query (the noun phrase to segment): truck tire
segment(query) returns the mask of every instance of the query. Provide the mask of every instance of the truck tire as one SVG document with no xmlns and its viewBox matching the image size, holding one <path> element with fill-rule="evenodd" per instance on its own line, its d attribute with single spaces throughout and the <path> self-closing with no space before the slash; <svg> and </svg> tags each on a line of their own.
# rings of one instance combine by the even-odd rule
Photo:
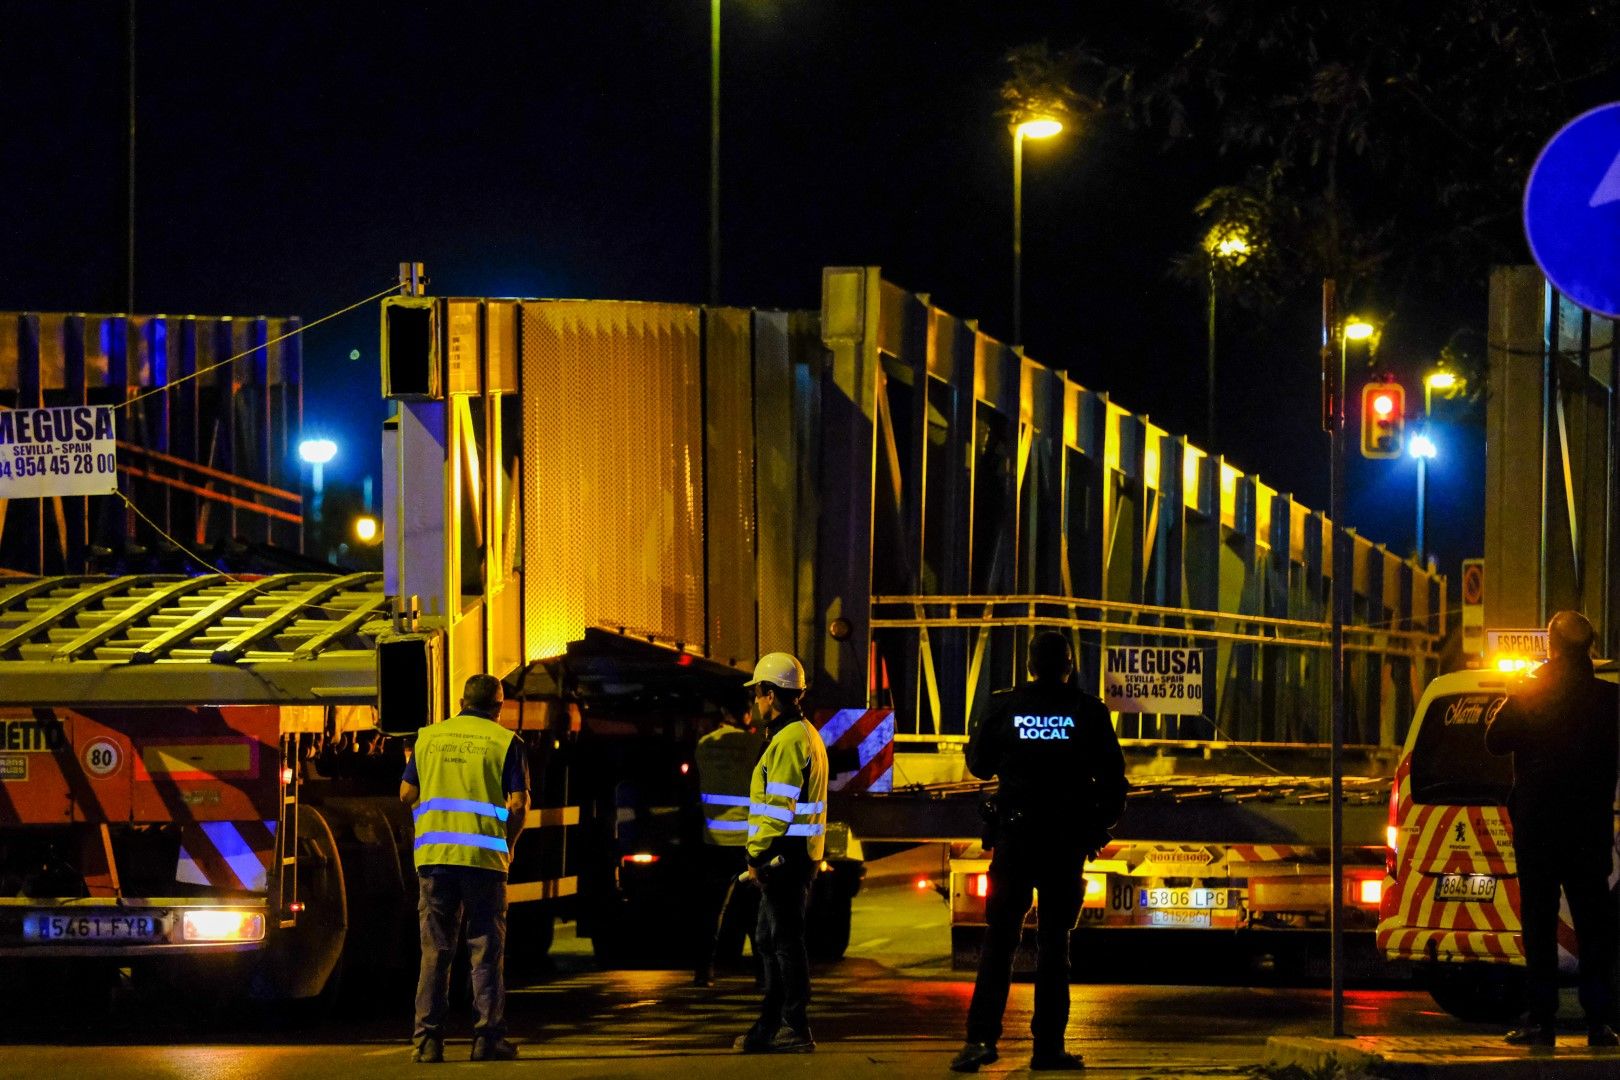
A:
<svg viewBox="0 0 1620 1080">
<path fill-rule="evenodd" d="M 1422 973 L 1422 981 L 1436 1004 L 1444 1011 L 1462 1021 L 1503 1024 L 1513 1021 L 1522 1013 L 1525 997 L 1525 974 L 1523 969 L 1501 965 L 1468 964 L 1464 965 L 1427 965 Z"/>
<path fill-rule="evenodd" d="M 297 806 L 299 899 L 306 905 L 289 931 L 271 927 L 272 936 L 249 982 L 251 997 L 265 1002 L 329 1001 L 341 982 L 342 957 L 348 929 L 347 892 L 344 871 L 334 834 L 325 816 L 312 806 L 305 804 Z"/>
</svg>

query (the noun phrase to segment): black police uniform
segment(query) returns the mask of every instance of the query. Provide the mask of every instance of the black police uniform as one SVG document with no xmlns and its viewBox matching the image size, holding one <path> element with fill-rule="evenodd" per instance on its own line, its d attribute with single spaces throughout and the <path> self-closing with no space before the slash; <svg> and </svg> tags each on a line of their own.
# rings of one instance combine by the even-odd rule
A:
<svg viewBox="0 0 1620 1080">
<path fill-rule="evenodd" d="M 1122 814 L 1126 787 L 1123 757 L 1106 708 L 1100 700 L 1065 682 L 1039 680 L 994 695 L 987 714 L 973 734 L 967 750 L 967 767 L 980 778 L 998 777 L 992 856 L 986 914 L 988 927 L 968 1019 L 967 1041 L 994 1047 L 1001 1033 L 1014 955 L 1035 888 L 1039 890 L 1038 957 L 1032 1030 L 1036 1058 L 1062 1053 L 1069 1012 L 1069 939 L 1082 905 L 1082 865 L 1107 839 L 1107 831 Z"/>
<path fill-rule="evenodd" d="M 1529 982 L 1528 1016 L 1533 1025 L 1551 1025 L 1557 1012 L 1557 931 L 1560 886 L 1567 897 L 1578 941 L 1581 1003 L 1590 1024 L 1613 1023 L 1616 934 L 1615 905 L 1608 886 L 1614 855 L 1614 804 L 1620 736 L 1620 688 L 1595 677 L 1590 659 L 1579 656 L 1555 658 L 1505 703 L 1488 725 L 1485 744 L 1493 754 L 1514 754 L 1514 785 L 1509 805 L 1520 886 L 1522 927 Z"/>
</svg>

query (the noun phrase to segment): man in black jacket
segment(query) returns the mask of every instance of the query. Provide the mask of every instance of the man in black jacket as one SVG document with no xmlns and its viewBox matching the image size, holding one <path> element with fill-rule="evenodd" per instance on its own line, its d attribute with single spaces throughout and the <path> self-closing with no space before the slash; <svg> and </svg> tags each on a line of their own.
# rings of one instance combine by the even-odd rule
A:
<svg viewBox="0 0 1620 1080">
<path fill-rule="evenodd" d="M 1594 635 L 1591 623 L 1576 611 L 1556 613 L 1548 626 L 1549 662 L 1510 696 L 1488 725 L 1485 744 L 1493 754 L 1514 754 L 1514 785 L 1509 804 L 1520 888 L 1522 929 L 1529 983 L 1528 1022 L 1506 1036 L 1511 1044 L 1549 1047 L 1555 1044 L 1554 1022 L 1557 1010 L 1557 933 L 1560 887 L 1567 897 L 1578 942 L 1581 1003 L 1587 1018 L 1590 1046 L 1620 1045 L 1612 1027 L 1616 931 L 1615 906 L 1607 885 L 1614 857 L 1614 807 L 1620 739 L 1620 689 L 1595 677 L 1590 651 Z"/>
<path fill-rule="evenodd" d="M 1032 1070 L 1075 1070 L 1084 1067 L 1079 1056 L 1067 1053 L 1064 1040 L 1069 1014 L 1069 939 L 1082 905 L 1082 866 L 1108 839 L 1107 831 L 1122 814 L 1126 789 L 1123 758 L 1107 709 L 1100 700 L 1070 684 L 1075 662 L 1066 636 L 1045 630 L 1031 642 L 1028 665 L 1032 681 L 1016 689 L 997 693 L 969 742 L 966 765 L 975 776 L 1000 779 L 985 846 L 993 849 L 986 909 L 987 932 L 967 1023 L 967 1041 L 949 1067 L 967 1073 L 996 1060 L 1014 955 L 1034 889 L 1039 893 Z"/>
</svg>

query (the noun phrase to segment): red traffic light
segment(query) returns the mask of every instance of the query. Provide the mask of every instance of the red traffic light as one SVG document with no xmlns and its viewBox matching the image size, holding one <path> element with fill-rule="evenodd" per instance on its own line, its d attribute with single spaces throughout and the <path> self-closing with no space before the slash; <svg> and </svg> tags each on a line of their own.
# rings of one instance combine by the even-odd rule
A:
<svg viewBox="0 0 1620 1080">
<path fill-rule="evenodd" d="M 1373 382 L 1364 386 L 1362 394 L 1361 423 L 1361 451 L 1364 458 L 1387 459 L 1399 457 L 1404 447 L 1405 405 L 1405 388 L 1395 382 Z"/>
</svg>

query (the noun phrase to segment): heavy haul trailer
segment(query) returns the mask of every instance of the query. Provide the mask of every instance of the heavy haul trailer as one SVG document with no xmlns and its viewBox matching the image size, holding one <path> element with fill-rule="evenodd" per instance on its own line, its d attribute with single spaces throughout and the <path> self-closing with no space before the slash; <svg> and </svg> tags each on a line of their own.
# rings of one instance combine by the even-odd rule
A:
<svg viewBox="0 0 1620 1080">
<path fill-rule="evenodd" d="M 107 970 L 127 967 L 190 987 L 273 1000 L 309 998 L 335 986 L 335 973 L 384 965 L 409 970 L 415 947 L 411 820 L 397 796 L 405 746 L 376 731 L 376 638 L 390 624 L 379 574 L 287 574 L 254 579 L 160 576 L 7 579 L 0 587 L 0 837 L 0 962 L 81 963 Z M 554 805 L 551 761 L 557 742 L 516 707 L 503 717 L 529 746 L 535 770 L 535 808 L 515 854 L 511 893 L 518 922 L 534 901 L 571 891 L 573 880 L 561 872 L 562 830 L 578 814 Z"/>
<path fill-rule="evenodd" d="M 855 784 L 833 798 L 837 818 L 863 839 L 975 841 L 979 831 L 972 798 L 933 798 L 933 784 L 959 785 L 969 722 L 994 688 L 1013 684 L 1031 630 L 1053 624 L 1071 632 L 1086 685 L 1101 687 L 1101 649 L 1116 644 L 1188 645 L 1206 649 L 1203 716 L 1119 714 L 1118 734 L 1140 743 L 1158 781 L 1247 774 L 1231 803 L 1321 806 L 1327 709 L 1325 603 L 1334 573 L 1329 522 L 1296 501 L 888 281 L 873 267 L 827 268 L 819 313 L 783 313 L 656 304 L 405 297 L 384 304 L 385 385 L 401 405 L 385 442 L 385 471 L 428 482 L 388 507 L 390 564 L 446 630 L 452 682 L 490 659 L 557 656 L 594 624 L 647 634 L 724 665 L 780 648 L 801 656 L 811 675 L 810 707 L 823 714 L 890 715 L 887 739 L 862 741 L 847 768 Z M 1350 536 L 1352 710 L 1347 742 L 1368 746 L 1365 787 L 1377 791 L 1445 633 L 1444 578 Z M 1147 798 L 1170 819 L 1161 831 L 1121 842 L 1250 844 L 1285 857 L 1293 898 L 1243 896 L 1274 924 L 1298 915 L 1298 896 L 1312 896 L 1302 924 L 1326 907 L 1317 881 L 1327 832 L 1288 825 L 1206 837 L 1203 823 L 1221 798 Z M 1353 864 L 1378 864 L 1378 824 L 1353 834 Z M 445 551 L 470 571 L 411 584 L 413 560 L 440 574 Z M 1285 796 L 1250 753 L 1299 780 Z M 489 488 L 482 510 L 453 493 Z M 520 639 L 495 641 L 519 624 Z"/>
</svg>

